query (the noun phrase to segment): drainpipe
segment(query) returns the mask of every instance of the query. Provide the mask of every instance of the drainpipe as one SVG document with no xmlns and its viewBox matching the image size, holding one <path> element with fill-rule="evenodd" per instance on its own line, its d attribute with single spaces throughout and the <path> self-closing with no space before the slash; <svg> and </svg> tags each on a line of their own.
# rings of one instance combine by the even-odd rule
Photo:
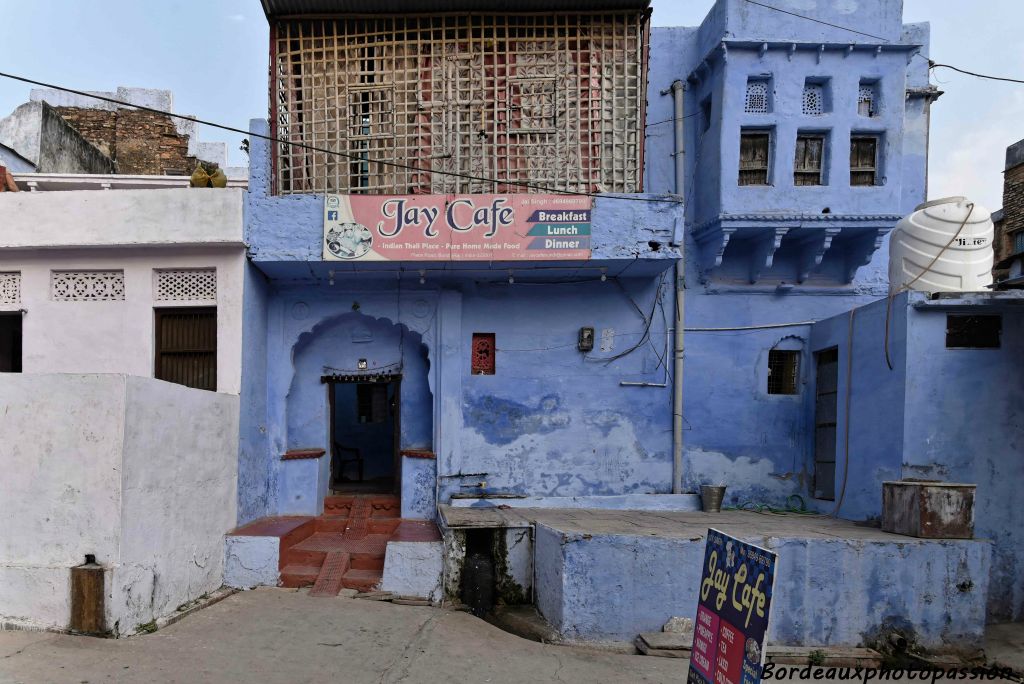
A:
<svg viewBox="0 0 1024 684">
<path fill-rule="evenodd" d="M 683 222 L 683 226 L 677 226 L 676 234 L 679 248 L 683 255 L 676 263 L 675 308 L 673 369 L 673 483 L 672 490 L 674 494 L 682 494 L 683 416 L 683 378 L 685 291 L 685 217 L 678 219 Z M 677 79 L 671 86 L 674 103 L 674 137 L 675 141 L 674 160 L 674 178 L 675 194 L 685 199 L 684 83 Z"/>
</svg>

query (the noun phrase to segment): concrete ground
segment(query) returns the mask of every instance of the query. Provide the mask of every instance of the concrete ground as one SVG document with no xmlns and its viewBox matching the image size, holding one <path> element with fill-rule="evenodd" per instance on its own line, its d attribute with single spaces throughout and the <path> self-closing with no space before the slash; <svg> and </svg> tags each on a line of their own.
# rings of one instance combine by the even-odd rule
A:
<svg viewBox="0 0 1024 684">
<path fill-rule="evenodd" d="M 310 598 L 304 590 L 258 589 L 230 597 L 153 634 L 113 640 L 33 632 L 0 632 L 0 682 L 95 684 L 100 682 L 193 683 L 201 682 L 291 684 L 335 681 L 350 683 L 513 682 L 685 682 L 686 660 L 624 655 L 540 644 L 516 637 L 462 612 L 348 598 Z"/>
<path fill-rule="evenodd" d="M 518 638 L 463 612 L 346 598 L 310 598 L 304 590 L 263 588 L 234 595 L 154 634 L 111 640 L 37 632 L 0 631 L 0 684 L 97 684 L 101 682 L 295 684 L 330 682 L 416 683 L 451 682 L 470 683 L 563 682 L 568 683 L 685 682 L 688 661 L 538 644 Z M 1024 622 L 991 627 L 985 646 L 989 660 L 1024 672 Z"/>
</svg>

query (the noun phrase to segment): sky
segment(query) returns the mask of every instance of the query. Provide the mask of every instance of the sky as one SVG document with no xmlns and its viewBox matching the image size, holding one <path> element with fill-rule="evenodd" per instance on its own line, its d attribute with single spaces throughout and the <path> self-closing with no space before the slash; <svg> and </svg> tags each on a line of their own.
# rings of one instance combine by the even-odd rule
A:
<svg viewBox="0 0 1024 684">
<path fill-rule="evenodd" d="M 267 116 L 267 81 L 268 29 L 258 0 L 0 0 L 0 71 L 83 90 L 114 90 L 118 85 L 169 89 L 174 92 L 176 111 L 247 129 L 249 119 Z M 928 196 L 966 195 L 993 211 L 1001 206 L 1002 172 L 1006 147 L 1024 137 L 1024 85 L 981 80 L 946 70 L 935 70 L 932 81 L 945 93 L 933 107 Z M 904 22 L 932 22 L 931 59 L 978 72 L 1024 79 L 1024 3 L 1019 0 L 905 0 Z M 709 0 L 653 0 L 655 26 L 698 25 L 713 3 Z M 0 117 L 27 100 L 31 86 L 0 77 Z M 199 139 L 207 141 L 228 140 L 231 165 L 247 163 L 239 146 L 242 136 L 202 127 Z"/>
</svg>

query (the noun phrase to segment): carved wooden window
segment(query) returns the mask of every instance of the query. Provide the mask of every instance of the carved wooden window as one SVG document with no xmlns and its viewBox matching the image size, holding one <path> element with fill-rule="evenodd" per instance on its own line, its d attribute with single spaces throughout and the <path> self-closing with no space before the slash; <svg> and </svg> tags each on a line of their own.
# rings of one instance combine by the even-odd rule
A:
<svg viewBox="0 0 1024 684">
<path fill-rule="evenodd" d="M 17 305 L 21 303 L 21 272 L 0 272 L 0 305 Z"/>
<path fill-rule="evenodd" d="M 851 138 L 850 153 L 850 185 L 855 186 L 872 186 L 877 184 L 877 166 L 878 138 L 874 136 L 855 136 Z"/>
<path fill-rule="evenodd" d="M 770 109 L 768 81 L 761 79 L 752 79 L 747 81 L 744 109 L 745 113 L 768 113 Z"/>
<path fill-rule="evenodd" d="M 770 148 L 771 134 L 765 130 L 755 132 L 742 132 L 740 142 L 739 177 L 738 184 L 742 186 L 749 185 L 769 185 Z"/>
<path fill-rule="evenodd" d="M 125 297 L 125 290 L 124 273 L 120 270 L 109 271 L 51 271 L 51 296 L 54 301 L 123 301 Z"/>
<path fill-rule="evenodd" d="M 768 369 L 767 392 L 771 394 L 793 395 L 799 393 L 799 373 L 800 351 L 794 350 L 770 349 L 768 360 Z"/>
<path fill-rule="evenodd" d="M 155 310 L 155 378 L 194 388 L 215 391 L 217 386 L 217 311 L 215 307 L 197 308 L 168 308 Z"/>
<path fill-rule="evenodd" d="M 472 337 L 472 374 L 479 375 L 494 375 L 496 367 L 496 356 L 495 333 L 474 333 Z"/>
<path fill-rule="evenodd" d="M 823 177 L 822 173 L 825 139 L 823 135 L 798 135 L 796 142 L 796 146 L 794 166 L 794 186 L 815 186 L 823 184 Z"/>
</svg>

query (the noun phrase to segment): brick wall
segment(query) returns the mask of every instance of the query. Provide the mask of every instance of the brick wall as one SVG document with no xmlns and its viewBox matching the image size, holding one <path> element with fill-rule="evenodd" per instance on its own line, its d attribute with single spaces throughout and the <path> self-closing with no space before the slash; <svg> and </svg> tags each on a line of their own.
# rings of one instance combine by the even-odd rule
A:
<svg viewBox="0 0 1024 684">
<path fill-rule="evenodd" d="M 56 111 L 88 140 L 117 162 L 119 173 L 131 175 L 188 175 L 195 169 L 196 158 L 188 156 L 188 136 L 179 134 L 172 119 L 168 116 L 151 112 L 122 108 L 115 111 L 88 108 L 68 107 L 58 107 Z"/>
</svg>

